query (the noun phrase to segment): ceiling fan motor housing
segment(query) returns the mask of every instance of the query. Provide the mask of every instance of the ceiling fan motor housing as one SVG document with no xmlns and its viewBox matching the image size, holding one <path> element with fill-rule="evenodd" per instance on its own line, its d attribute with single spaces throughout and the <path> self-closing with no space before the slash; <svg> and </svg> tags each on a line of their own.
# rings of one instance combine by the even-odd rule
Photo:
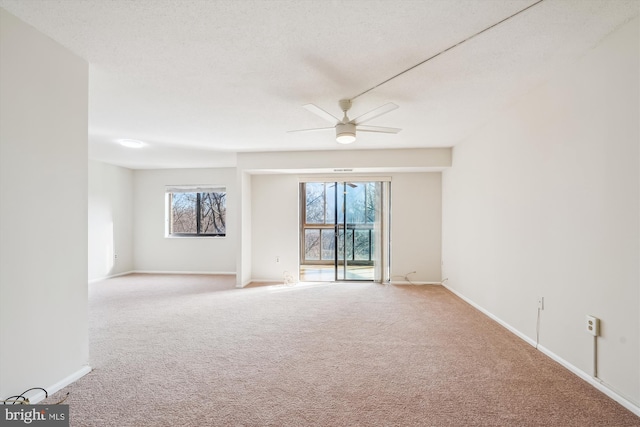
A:
<svg viewBox="0 0 640 427">
<path fill-rule="evenodd" d="M 339 101 L 339 105 L 342 111 L 345 113 L 350 109 L 352 105 L 352 101 L 348 99 L 343 99 Z"/>
<path fill-rule="evenodd" d="M 340 123 L 336 125 L 336 139 L 338 143 L 344 144 L 348 144 L 354 142 L 356 138 L 356 125 L 352 123 Z"/>
</svg>

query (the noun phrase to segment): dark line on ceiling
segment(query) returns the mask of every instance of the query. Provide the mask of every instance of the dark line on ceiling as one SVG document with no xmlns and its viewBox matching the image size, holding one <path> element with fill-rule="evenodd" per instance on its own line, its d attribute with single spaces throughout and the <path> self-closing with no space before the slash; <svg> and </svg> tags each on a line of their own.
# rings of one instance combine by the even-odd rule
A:
<svg viewBox="0 0 640 427">
<path fill-rule="evenodd" d="M 451 46 L 441 51 L 422 61 L 403 71 L 364 91 L 350 98 L 351 101 L 383 85 L 396 78 L 433 59 L 460 45 L 493 28 L 518 15 L 535 6 L 544 1 L 545 0 L 539 0 L 534 3 L 495 23 Z"/>
</svg>

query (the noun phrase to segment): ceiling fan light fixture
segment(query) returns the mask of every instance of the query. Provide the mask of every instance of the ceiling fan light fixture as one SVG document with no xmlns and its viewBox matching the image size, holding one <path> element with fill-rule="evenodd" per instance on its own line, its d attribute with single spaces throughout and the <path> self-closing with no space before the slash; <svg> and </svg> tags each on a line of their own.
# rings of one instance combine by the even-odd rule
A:
<svg viewBox="0 0 640 427">
<path fill-rule="evenodd" d="M 356 138 L 354 134 L 346 133 L 341 133 L 343 134 L 338 134 L 336 138 L 336 141 L 341 144 L 349 144 L 355 142 Z"/>
<path fill-rule="evenodd" d="M 332 123 L 332 127 L 317 128 L 293 130 L 287 132 L 296 132 L 319 131 L 334 129 L 336 134 L 336 141 L 341 144 L 350 144 L 356 141 L 356 130 L 366 132 L 371 132 L 392 134 L 396 134 L 402 129 L 387 127 L 364 125 L 364 123 L 398 108 L 396 104 L 390 102 L 361 115 L 354 119 L 349 119 L 348 112 L 352 104 L 351 100 L 345 99 L 339 101 L 339 104 L 344 113 L 344 117 L 341 120 L 314 104 L 305 104 L 303 108 Z"/>
<path fill-rule="evenodd" d="M 355 125 L 351 123 L 343 123 L 336 125 L 336 141 L 341 144 L 348 144 L 353 143 L 356 139 L 356 132 Z"/>
</svg>

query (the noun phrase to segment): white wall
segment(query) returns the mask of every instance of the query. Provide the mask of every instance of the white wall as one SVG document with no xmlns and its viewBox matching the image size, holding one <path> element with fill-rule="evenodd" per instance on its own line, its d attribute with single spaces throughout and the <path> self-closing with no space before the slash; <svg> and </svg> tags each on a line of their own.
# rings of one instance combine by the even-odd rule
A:
<svg viewBox="0 0 640 427">
<path fill-rule="evenodd" d="M 386 175 L 391 177 L 391 213 L 392 258 L 391 271 L 392 280 L 402 282 L 406 273 L 417 271 L 408 278 L 415 283 L 440 282 L 441 240 L 441 173 L 395 173 Z M 270 174 L 268 175 L 253 175 L 251 180 L 252 200 L 251 221 L 252 233 L 252 281 L 273 280 L 282 281 L 284 270 L 297 276 L 299 259 L 299 176 L 294 174 Z M 280 257 L 280 262 L 276 263 L 276 256 Z"/>
<path fill-rule="evenodd" d="M 391 268 L 392 282 L 404 282 L 406 273 L 417 272 L 406 277 L 413 283 L 441 283 L 441 243 L 442 212 L 441 173 L 392 174 L 391 195 L 392 204 L 391 213 Z"/>
<path fill-rule="evenodd" d="M 236 287 L 243 287 L 251 281 L 252 258 L 252 245 L 251 241 L 252 237 L 252 199 L 251 176 L 242 170 L 238 170 L 237 174 L 238 184 L 241 194 L 238 201 L 238 210 L 236 217 L 239 224 L 238 235 L 239 233 L 238 246 L 236 256 Z"/>
<path fill-rule="evenodd" d="M 541 317 L 540 342 L 543 347 L 579 370 L 593 374 L 593 338 L 584 332 L 585 315 L 590 314 L 602 318 L 602 335 L 599 339 L 599 375 L 608 387 L 637 405 L 640 401 L 640 357 L 639 186 L 639 36 L 637 19 L 611 35 L 572 66 L 559 72 L 548 81 L 512 105 L 484 128 L 453 150 L 453 168 L 443 173 L 443 249 L 444 275 L 448 277 L 448 286 L 531 339 L 536 337 L 537 296 L 545 296 L 545 307 Z"/>
<path fill-rule="evenodd" d="M 90 281 L 115 275 L 133 270 L 133 236 L 132 232 L 133 210 L 133 172 L 129 169 L 89 160 L 88 203 L 88 277 Z"/>
<path fill-rule="evenodd" d="M 312 151 L 238 153 L 238 170 L 245 171 L 283 171 L 304 170 L 304 173 L 333 173 L 333 168 L 353 168 L 360 173 L 366 173 L 375 170 L 382 172 L 383 170 L 410 171 L 424 170 L 424 168 L 443 168 L 451 166 L 451 148 L 424 148 L 420 149 L 366 150 L 336 150 Z"/>
<path fill-rule="evenodd" d="M 0 358 L 0 399 L 18 394 L 31 387 L 46 387 L 53 393 L 52 385 L 60 386 L 88 371 L 87 274 L 87 151 L 88 67 L 86 62 L 0 8 L 0 165 Z"/>
<path fill-rule="evenodd" d="M 172 272 L 227 273 L 234 273 L 236 269 L 236 250 L 239 237 L 235 209 L 239 195 L 236 189 L 236 168 L 220 168 L 218 169 L 185 169 L 137 170 L 133 171 L 133 238 L 134 270 L 139 271 Z M 226 237 L 197 237 L 191 238 L 179 237 L 165 238 L 165 185 L 209 184 L 225 186 L 227 191 L 227 230 Z"/>
<path fill-rule="evenodd" d="M 297 175 L 287 174 L 277 175 L 253 175 L 251 180 L 252 202 L 251 219 L 252 238 L 251 245 L 252 250 L 251 257 L 252 263 L 251 280 L 255 281 L 268 280 L 277 280 L 282 282 L 284 270 L 297 277 L 299 257 L 299 213 L 298 208 L 299 180 Z M 276 263 L 275 256 L 280 256 L 280 262 Z"/>
<path fill-rule="evenodd" d="M 298 247 L 297 176 L 313 174 L 333 175 L 335 168 L 351 168 L 353 173 L 368 176 L 379 174 L 395 177 L 398 181 L 397 190 L 392 183 L 392 210 L 398 212 L 398 218 L 392 225 L 392 239 L 396 239 L 392 256 L 391 275 L 401 274 L 400 281 L 404 280 L 404 274 L 416 270 L 416 274 L 409 277 L 414 282 L 440 282 L 440 245 L 439 240 L 441 225 L 439 218 L 441 207 L 440 170 L 451 166 L 451 148 L 427 148 L 422 149 L 372 150 L 333 150 L 310 152 L 283 152 L 239 153 L 238 158 L 238 181 L 242 188 L 242 204 L 238 217 L 241 224 L 242 243 L 238 249 L 238 286 L 243 286 L 254 280 L 282 280 L 283 271 L 297 272 Z M 418 217 L 420 225 L 410 233 L 401 222 L 402 217 L 412 219 Z M 287 211 L 284 215 L 269 214 L 274 211 L 270 198 L 275 198 L 281 206 L 286 206 Z M 272 247 L 274 235 L 273 228 L 281 232 L 276 255 Z M 280 264 L 274 263 L 275 255 L 281 256 Z M 399 191 L 394 202 L 394 191 Z M 415 196 L 422 193 L 424 199 Z"/>
</svg>

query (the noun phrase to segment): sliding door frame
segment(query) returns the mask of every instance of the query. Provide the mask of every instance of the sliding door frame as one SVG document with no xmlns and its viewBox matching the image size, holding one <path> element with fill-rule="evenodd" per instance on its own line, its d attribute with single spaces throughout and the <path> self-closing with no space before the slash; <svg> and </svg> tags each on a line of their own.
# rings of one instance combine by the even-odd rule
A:
<svg viewBox="0 0 640 427">
<path fill-rule="evenodd" d="M 386 283 L 390 281 L 391 244 L 390 221 L 391 210 L 390 206 L 391 178 L 386 176 L 332 176 L 328 177 L 307 176 L 300 177 L 299 194 L 299 267 L 305 263 L 305 233 L 308 228 L 319 230 L 320 246 L 318 260 L 312 260 L 317 265 L 333 265 L 334 273 L 334 281 L 354 281 L 358 279 L 346 279 L 346 265 L 342 264 L 343 272 L 343 278 L 338 277 L 340 262 L 346 262 L 338 259 L 339 253 L 338 239 L 340 229 L 343 233 L 343 239 L 347 238 L 346 214 L 342 219 L 346 224 L 339 224 L 339 216 L 338 189 L 341 184 L 344 190 L 346 183 L 379 183 L 376 194 L 379 199 L 376 209 L 376 221 L 371 225 L 376 241 L 371 243 L 375 248 L 375 253 L 370 255 L 373 261 L 374 275 L 372 280 L 366 279 L 362 281 L 371 281 L 379 283 Z M 324 187 L 325 206 L 323 210 L 323 223 L 307 224 L 305 183 L 322 183 Z M 322 260 L 323 237 L 329 229 L 333 233 L 333 260 Z M 333 205 L 333 222 L 327 224 L 327 210 L 326 206 L 327 188 L 331 185 L 335 185 Z M 346 244 L 343 248 L 343 254 L 346 258 Z M 356 265 L 359 261 L 355 261 L 352 265 Z M 351 231 L 355 233 L 355 229 Z"/>
</svg>

